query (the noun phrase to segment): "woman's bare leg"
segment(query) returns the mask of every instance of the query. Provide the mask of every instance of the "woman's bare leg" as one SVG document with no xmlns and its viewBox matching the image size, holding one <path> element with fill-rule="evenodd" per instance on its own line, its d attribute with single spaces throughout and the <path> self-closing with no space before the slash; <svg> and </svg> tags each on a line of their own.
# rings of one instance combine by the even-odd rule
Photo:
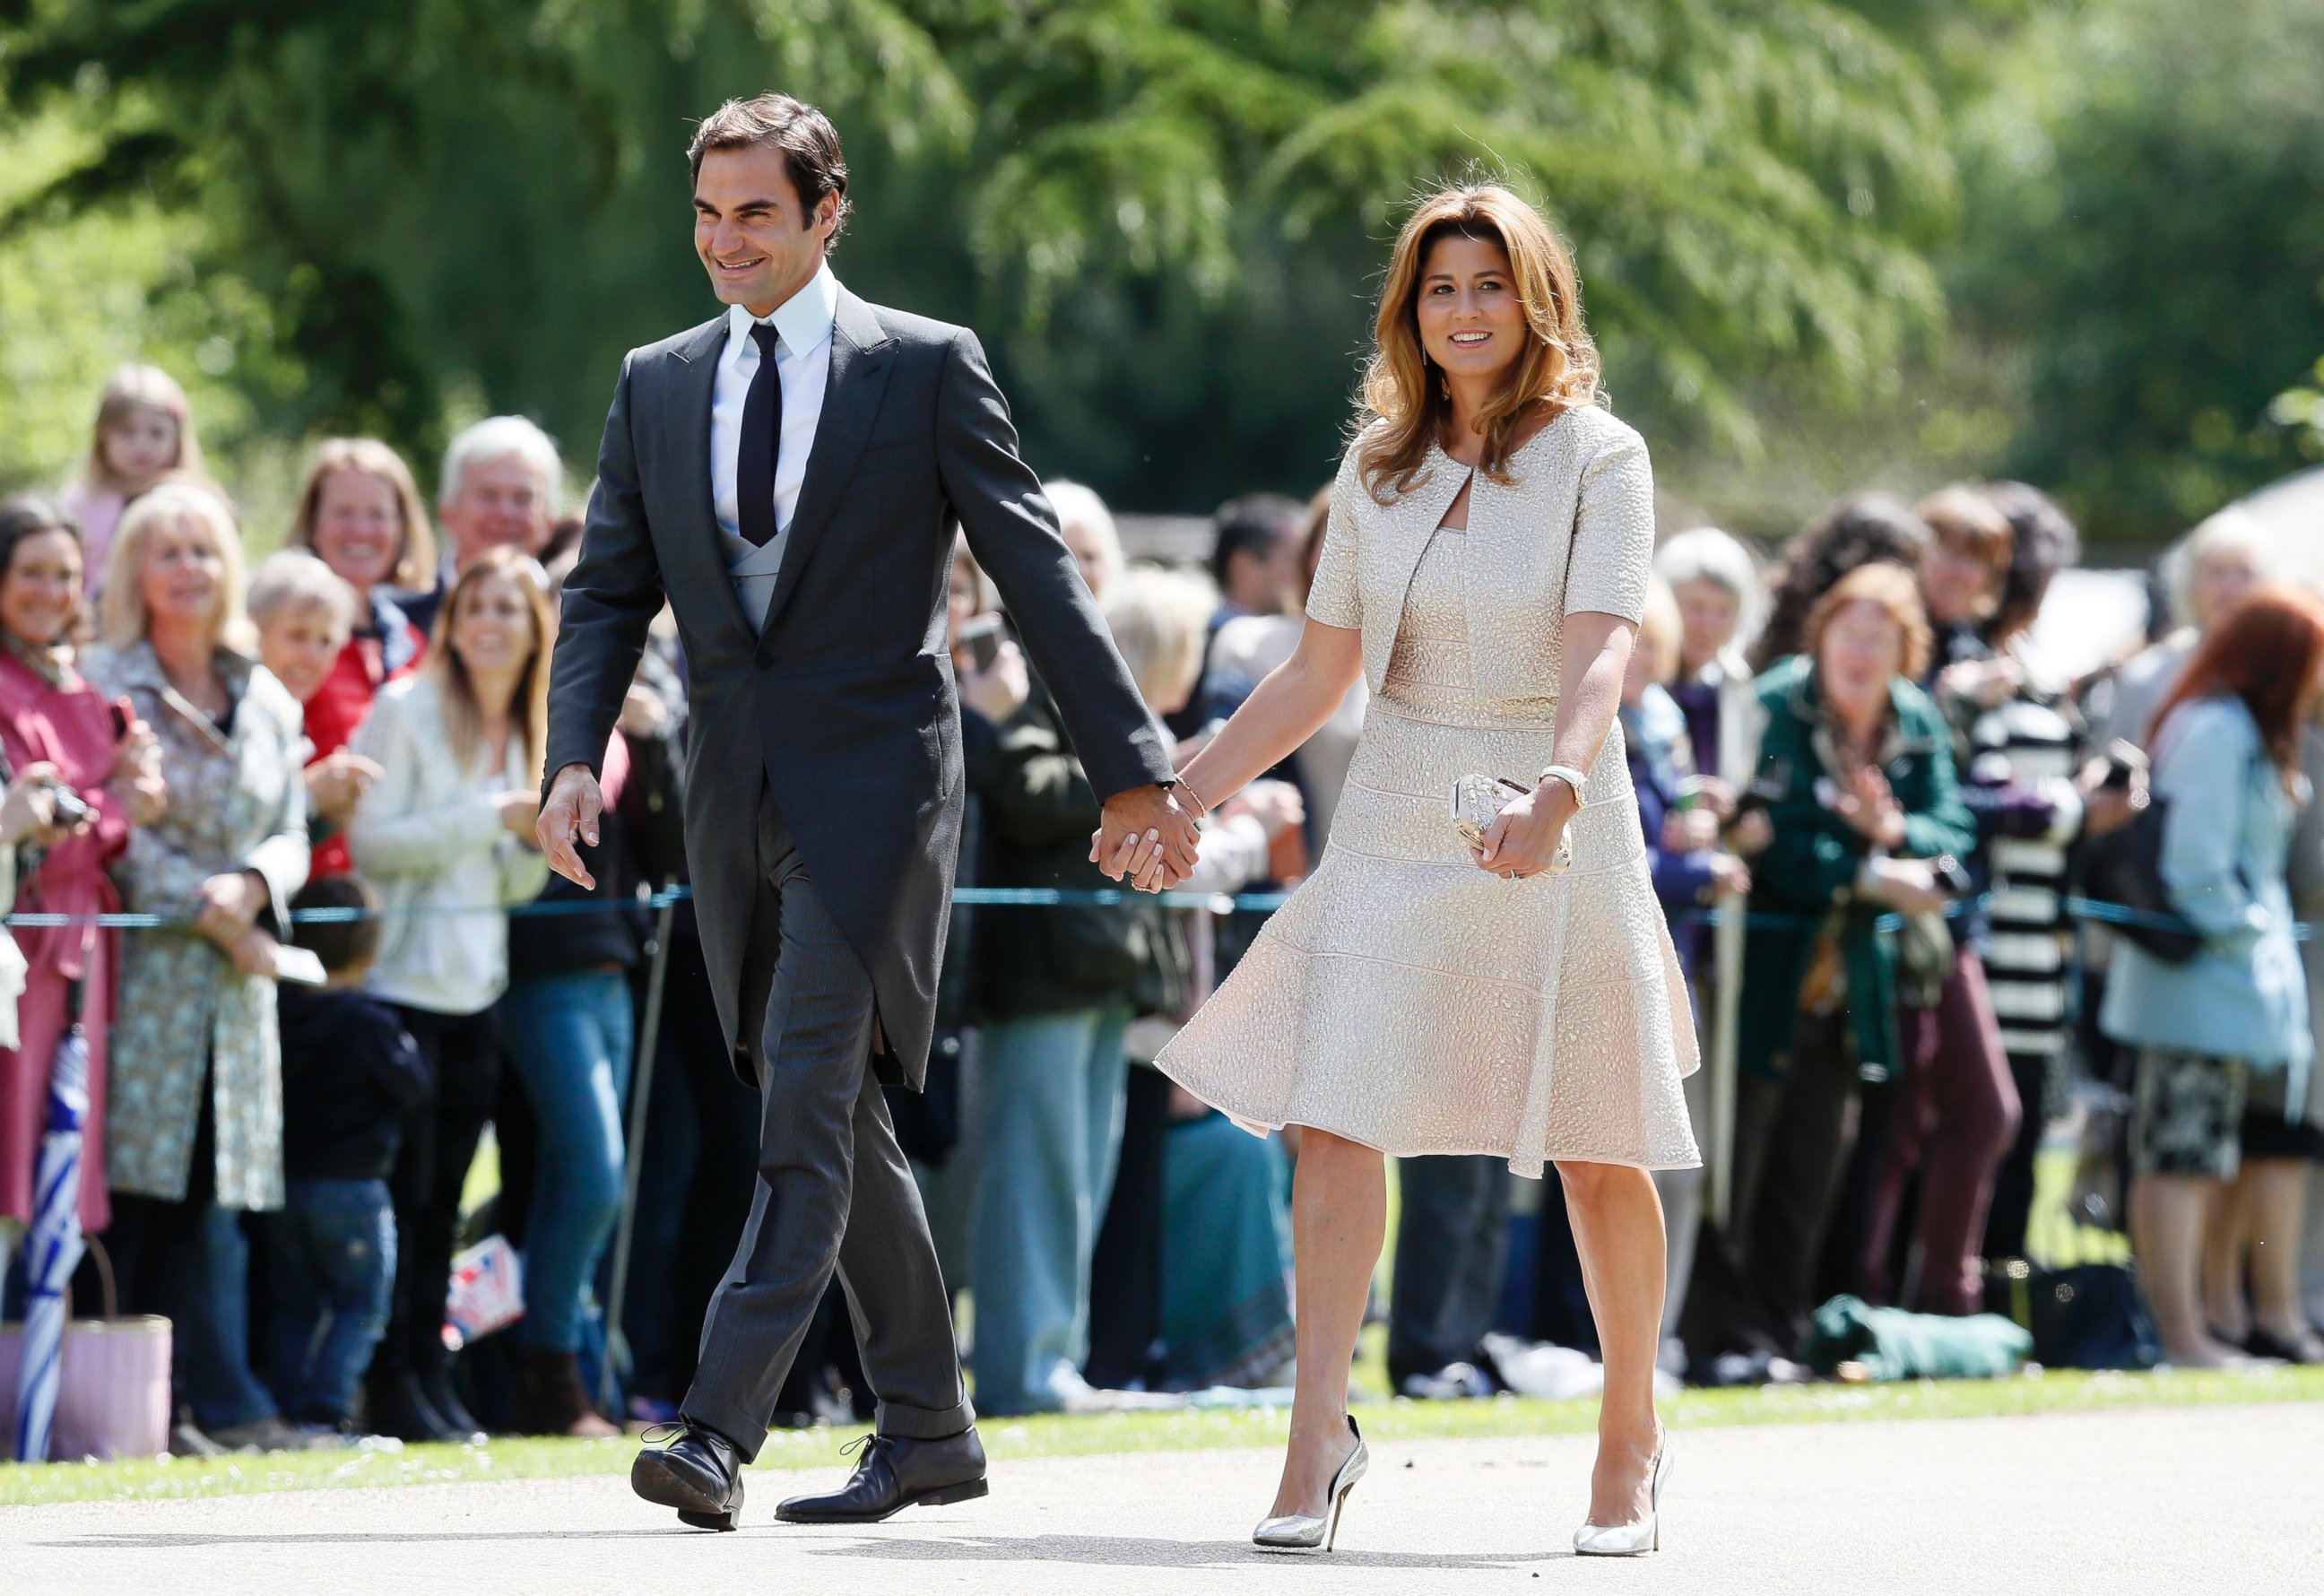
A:
<svg viewBox="0 0 2324 1596">
<path fill-rule="evenodd" d="M 1596 1163 L 1560 1162 L 1557 1167 L 1566 1197 L 1586 1288 L 1600 1342 L 1605 1376 L 1589 1523 L 1609 1527 L 1637 1522 L 1650 1510 L 1650 1474 L 1660 1435 L 1653 1392 L 1665 1293 L 1665 1241 L 1663 1213 L 1651 1175 L 1636 1167 Z"/>
<path fill-rule="evenodd" d="M 2300 1292 L 2300 1264 L 2305 1213 L 2307 1163 L 2301 1158 L 2246 1159 L 2239 1185 L 2245 1190 L 2254 1322 L 2280 1340 L 2299 1342 L 2311 1333 Z"/>
<path fill-rule="evenodd" d="M 2206 1334 L 2236 1344 L 2247 1338 L 2252 1325 L 2245 1268 L 2252 1239 L 2252 1163 L 2246 1160 L 2237 1180 L 2218 1190 L 2208 1211 L 2201 1244 L 2200 1278 Z"/>
<path fill-rule="evenodd" d="M 1310 1128 L 1302 1130 L 1294 1181 L 1293 1223 L 1296 1262 L 1296 1382 L 1289 1445 L 1271 1517 L 1323 1514 L 1331 1480 L 1352 1449 L 1346 1419 L 1348 1380 L 1373 1273 L 1385 1241 L 1386 1209 L 1384 1158 L 1379 1150 Z"/>
<path fill-rule="evenodd" d="M 2223 1189 L 2218 1182 L 2196 1176 L 2148 1174 L 2134 1178 L 2129 1191 L 2128 1215 L 2134 1250 L 2166 1361 L 2183 1368 L 2218 1368 L 2236 1361 L 2235 1351 L 2212 1339 L 2205 1326 L 2199 1282 L 2208 1213 Z"/>
</svg>

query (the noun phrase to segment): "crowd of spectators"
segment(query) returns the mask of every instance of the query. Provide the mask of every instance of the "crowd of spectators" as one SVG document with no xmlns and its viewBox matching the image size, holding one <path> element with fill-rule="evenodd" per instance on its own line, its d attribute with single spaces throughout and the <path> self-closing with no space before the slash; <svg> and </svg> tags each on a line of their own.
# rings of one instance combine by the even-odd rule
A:
<svg viewBox="0 0 2324 1596">
<path fill-rule="evenodd" d="M 78 1025 L 91 1064 L 78 1208 L 131 1310 L 171 1317 L 180 1448 L 315 1446 L 367 1432 L 443 1441 L 494 1430 L 586 1436 L 668 1416 L 752 1199 L 757 1109 L 729 1071 L 687 904 L 678 828 L 686 661 L 659 633 L 607 752 L 594 889 L 550 879 L 533 840 L 558 586 L 576 535 L 555 445 L 528 420 L 494 417 L 452 441 L 428 505 L 406 461 L 374 438 L 316 447 L 286 529 L 249 529 L 205 469 L 183 394 L 161 372 L 130 366 L 105 389 L 88 459 L 62 494 L 0 503 L 0 875 L 17 913 L 66 918 L 0 938 L 14 1047 L 0 1055 L 0 1259 L 27 1222 L 51 1056 Z M 2031 641 L 2051 581 L 2080 558 L 2075 528 L 2034 488 L 1990 483 L 1845 501 L 1763 562 L 1744 542 L 1706 527 L 1665 540 L 1619 711 L 1654 878 L 1729 1098 L 1695 1077 L 1688 1099 L 1712 1167 L 1656 1174 L 1671 1239 L 1664 1365 L 1692 1380 L 1789 1379 L 1813 1308 L 1835 1294 L 1965 1316 L 2026 1256 L 2045 1149 L 2082 1149 L 2081 1221 L 2126 1231 L 2164 1357 L 2181 1365 L 2324 1361 L 2313 1248 L 2324 1148 L 2310 1016 L 2324 959 L 2294 922 L 2324 909 L 2322 599 L 2272 582 L 2267 540 L 2225 512 L 2173 550 L 2148 646 L 2077 681 L 2056 674 Z M 1189 898 L 1110 900 L 1087 850 L 1101 801 L 966 549 L 954 562 L 949 623 L 967 777 L 961 885 L 1066 891 L 1065 900 L 957 908 L 927 1091 L 894 1105 L 967 1320 L 976 1405 L 992 1416 L 1175 1403 L 1189 1391 L 1286 1384 L 1292 1342 L 1287 1193 L 1298 1136 L 1251 1137 L 1148 1066 L 1240 954 L 1264 909 L 1194 904 L 1295 884 L 1325 846 L 1366 706 L 1361 684 L 1305 749 L 1209 818 Z M 1100 496 L 1063 481 L 1048 487 L 1066 540 L 1148 706 L 1189 754 L 1295 647 L 1329 504 L 1255 494 L 1221 507 L 1206 570 L 1131 565 Z M 1391 1383 L 1415 1398 L 1486 1396 L 1513 1379 L 1495 1347 L 1592 1338 L 1563 1206 L 1488 1157 L 1404 1159 L 1386 1343 Z M 2187 945 L 2173 950 L 2070 913 L 2087 853 L 2134 835 Z M 524 1314 L 508 1332 L 465 1346 L 445 1314 L 456 1250 L 494 1231 L 522 1252 Z M 827 1302 L 779 1403 L 791 1418 L 836 1417 L 860 1398 L 848 1319 Z M 605 1324 L 613 1237 L 634 1190 L 621 1323 Z M 650 1064 L 655 1083 L 632 1143 L 632 1085 Z M 125 929 L 91 922 L 125 909 L 165 923 Z M 245 537 L 281 545 L 245 577 Z"/>
</svg>

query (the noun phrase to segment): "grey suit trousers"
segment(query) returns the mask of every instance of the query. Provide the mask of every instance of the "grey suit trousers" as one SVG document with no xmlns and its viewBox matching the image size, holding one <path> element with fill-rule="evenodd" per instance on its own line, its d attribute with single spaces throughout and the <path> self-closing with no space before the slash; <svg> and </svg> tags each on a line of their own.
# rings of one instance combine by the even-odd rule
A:
<svg viewBox="0 0 2324 1596">
<path fill-rule="evenodd" d="M 687 1420 L 712 1428 L 754 1458 L 765 1441 L 776 1398 L 835 1268 L 849 1306 L 881 1434 L 924 1439 L 956 1435 L 974 1422 L 964 1392 L 945 1285 L 916 1183 L 895 1137 L 882 1090 L 869 1067 L 875 1013 L 872 973 L 832 918 L 764 788 L 758 808 L 759 896 L 746 956 L 742 1012 L 765 1014 L 756 1056 L 762 1105 L 759 1178 L 739 1250 L 706 1315 L 696 1375 L 680 1408 Z"/>
</svg>

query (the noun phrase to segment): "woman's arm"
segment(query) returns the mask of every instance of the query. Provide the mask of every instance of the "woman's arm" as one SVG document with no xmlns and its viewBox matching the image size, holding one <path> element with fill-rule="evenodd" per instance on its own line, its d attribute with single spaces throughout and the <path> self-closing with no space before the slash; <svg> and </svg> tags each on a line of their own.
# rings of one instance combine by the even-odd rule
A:
<svg viewBox="0 0 2324 1596">
<path fill-rule="evenodd" d="M 295 725 L 284 724 L 275 739 L 271 757 L 290 774 L 281 785 L 281 795 L 260 838 L 242 855 L 241 869 L 263 882 L 281 933 L 289 932 L 290 899 L 305 884 L 312 864 L 301 759 L 305 744 Z M 254 724 L 248 733 L 256 738 L 268 736 L 266 726 Z M 244 713 L 254 719 L 260 706 L 245 703 Z M 287 695 L 283 701 L 286 708 L 296 712 Z"/>
<path fill-rule="evenodd" d="M 1207 811 L 1214 809 L 1300 747 L 1327 722 L 1363 669 L 1360 630 L 1327 624 L 1309 617 L 1292 657 L 1268 675 L 1208 744 L 1179 773 L 1182 782 Z"/>
<path fill-rule="evenodd" d="M 1551 762 L 1591 772 L 1603 748 L 1619 706 L 1621 689 L 1637 630 L 1633 622 L 1609 613 L 1581 610 L 1564 617 L 1560 696 Z M 1496 873 L 1523 877 L 1540 873 L 1554 858 L 1564 826 L 1580 807 L 1574 791 L 1565 781 L 1552 780 L 1502 810 L 1476 854 L 1481 866 Z"/>
<path fill-rule="evenodd" d="M 2256 754 L 2250 733 L 2232 710 L 2199 701 L 2174 712 L 2153 772 L 2153 795 L 2168 802 L 2157 868 L 2172 907 L 2209 941 L 2234 943 L 2255 938 L 2269 927 L 2269 912 L 2251 891 L 2236 865 L 2250 768 Z"/>
</svg>

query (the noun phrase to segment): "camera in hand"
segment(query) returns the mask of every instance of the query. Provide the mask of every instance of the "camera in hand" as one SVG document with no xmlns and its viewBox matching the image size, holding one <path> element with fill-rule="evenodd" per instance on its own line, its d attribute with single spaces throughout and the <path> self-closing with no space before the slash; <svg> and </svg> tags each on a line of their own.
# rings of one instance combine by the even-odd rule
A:
<svg viewBox="0 0 2324 1596">
<path fill-rule="evenodd" d="M 70 787 L 60 782 L 51 781 L 44 784 L 51 795 L 54 826 L 62 829 L 78 827 L 90 817 L 92 811 L 88 803 Z"/>
<path fill-rule="evenodd" d="M 1957 898 L 1969 896 L 1975 890 L 1975 881 L 1962 863 L 1951 853 L 1944 853 L 1927 861 L 1938 886 L 1946 892 Z"/>
</svg>

